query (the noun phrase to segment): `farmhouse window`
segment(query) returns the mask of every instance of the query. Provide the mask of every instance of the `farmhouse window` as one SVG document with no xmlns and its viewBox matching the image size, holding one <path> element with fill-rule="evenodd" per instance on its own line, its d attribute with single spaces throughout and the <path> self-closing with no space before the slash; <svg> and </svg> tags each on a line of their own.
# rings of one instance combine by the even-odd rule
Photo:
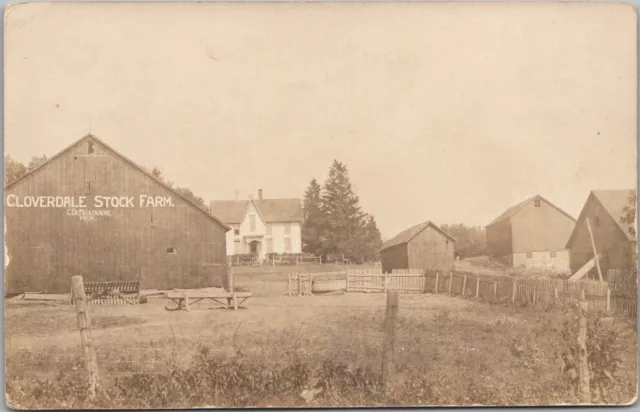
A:
<svg viewBox="0 0 640 412">
<path fill-rule="evenodd" d="M 267 253 L 273 253 L 273 239 L 267 239 Z"/>
<path fill-rule="evenodd" d="M 291 251 L 291 238 L 286 238 L 284 239 L 285 243 L 285 251 L 286 253 L 290 253 Z"/>
<path fill-rule="evenodd" d="M 291 223 L 285 223 L 285 227 L 284 225 L 285 231 L 285 235 L 290 235 L 291 233 Z"/>
<path fill-rule="evenodd" d="M 233 225 L 234 233 L 234 235 L 238 235 L 240 234 L 240 230 L 239 225 Z"/>
<path fill-rule="evenodd" d="M 266 234 L 268 235 L 272 235 L 272 226 L 271 224 L 267 224 L 266 227 Z"/>
<path fill-rule="evenodd" d="M 255 215 L 251 215 L 249 216 L 250 220 L 250 231 L 255 233 L 256 227 Z"/>
<path fill-rule="evenodd" d="M 529 251 L 527 252 L 526 253 L 526 258 L 533 258 L 533 252 Z"/>
<path fill-rule="evenodd" d="M 556 256 L 556 251 L 550 251 L 550 256 L 551 258 L 555 258 Z"/>
<path fill-rule="evenodd" d="M 178 253 L 177 248 L 173 247 L 168 247 L 170 248 L 166 248 L 166 254 L 176 254 Z"/>
</svg>

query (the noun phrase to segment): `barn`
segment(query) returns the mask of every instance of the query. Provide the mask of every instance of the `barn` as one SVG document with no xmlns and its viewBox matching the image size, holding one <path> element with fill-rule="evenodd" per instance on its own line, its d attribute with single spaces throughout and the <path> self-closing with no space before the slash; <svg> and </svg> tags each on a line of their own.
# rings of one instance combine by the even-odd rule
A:
<svg viewBox="0 0 640 412">
<path fill-rule="evenodd" d="M 636 190 L 595 190 L 589 194 L 566 246 L 570 253 L 571 272 L 575 274 L 580 271 L 587 275 L 591 272 L 592 278 L 597 276 L 592 243 L 587 220 L 590 226 L 596 250 L 599 256 L 599 262 L 605 282 L 613 280 L 607 278 L 608 269 L 627 270 L 633 268 L 637 263 L 637 239 L 635 223 L 626 222 L 623 218 L 626 214 L 625 208 L 629 206 L 635 208 Z"/>
<path fill-rule="evenodd" d="M 400 233 L 385 243 L 380 250 L 383 273 L 389 273 L 395 269 L 446 269 L 451 268 L 454 262 L 454 249 L 455 239 L 432 222 L 428 221 L 414 226 Z"/>
<path fill-rule="evenodd" d="M 570 215 L 539 195 L 535 195 L 507 209 L 490 223 L 486 226 L 487 254 L 515 267 L 537 268 L 557 272 L 569 272 L 569 253 L 566 249 L 566 243 L 575 225 L 575 219 Z"/>
<path fill-rule="evenodd" d="M 9 260 L 5 273 L 5 293 L 38 292 L 53 293 L 68 292 L 72 275 L 82 275 L 86 281 L 137 280 L 146 289 L 196 288 L 218 286 L 228 288 L 225 235 L 230 228 L 94 136 L 86 135 L 29 173 L 5 187 L 5 245 Z"/>
</svg>

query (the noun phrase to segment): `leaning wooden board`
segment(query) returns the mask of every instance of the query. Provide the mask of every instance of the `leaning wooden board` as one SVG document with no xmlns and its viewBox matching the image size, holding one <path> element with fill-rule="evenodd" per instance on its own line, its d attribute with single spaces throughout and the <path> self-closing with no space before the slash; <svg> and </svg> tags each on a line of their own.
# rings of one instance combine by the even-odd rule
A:
<svg viewBox="0 0 640 412">
<path fill-rule="evenodd" d="M 226 307 L 236 310 L 243 303 L 252 296 L 252 292 L 237 292 L 215 291 L 197 291 L 199 290 L 187 291 L 181 290 L 167 292 L 166 297 L 176 303 L 177 307 L 173 309 L 165 307 L 166 310 L 179 310 L 183 309 L 189 312 L 189 305 L 205 299 L 209 299 Z"/>
</svg>

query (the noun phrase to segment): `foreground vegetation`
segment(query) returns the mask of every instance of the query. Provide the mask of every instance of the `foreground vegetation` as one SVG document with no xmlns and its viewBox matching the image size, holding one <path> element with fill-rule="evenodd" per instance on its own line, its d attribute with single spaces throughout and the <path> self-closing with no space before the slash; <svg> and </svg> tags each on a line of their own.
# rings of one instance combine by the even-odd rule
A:
<svg viewBox="0 0 640 412">
<path fill-rule="evenodd" d="M 550 308 L 545 312 L 485 305 L 440 295 L 403 295 L 398 320 L 394 372 L 385 388 L 379 380 L 384 300 L 383 294 L 293 298 L 277 297 L 256 299 L 247 309 L 236 312 L 212 310 L 206 305 L 195 306 L 191 313 L 166 313 L 158 300 L 136 308 L 91 308 L 100 369 L 101 387 L 97 397 L 89 401 L 73 311 L 67 306 L 8 305 L 6 312 L 7 359 L 6 368 L 8 400 L 12 406 L 23 408 L 172 408 L 206 406 L 342 406 L 424 405 L 535 405 L 577 403 L 575 372 L 572 361 L 577 322 L 573 308 Z M 589 345 L 593 375 L 594 402 L 620 404 L 632 402 L 636 392 L 636 325 L 624 319 L 601 319 L 593 314 L 589 324 Z M 32 345 L 25 347 L 26 338 Z"/>
</svg>

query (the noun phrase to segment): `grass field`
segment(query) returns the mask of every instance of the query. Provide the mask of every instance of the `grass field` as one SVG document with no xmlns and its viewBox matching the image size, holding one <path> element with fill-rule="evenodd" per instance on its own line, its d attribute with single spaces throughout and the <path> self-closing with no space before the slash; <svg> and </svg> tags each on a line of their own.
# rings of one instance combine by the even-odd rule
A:
<svg viewBox="0 0 640 412">
<path fill-rule="evenodd" d="M 150 407 L 155 408 L 193 407 L 198 405 L 235 406 L 461 405 L 548 404 L 577 402 L 569 379 L 561 373 L 562 355 L 568 345 L 562 336 L 564 321 L 575 321 L 563 312 L 537 312 L 481 304 L 443 295 L 401 295 L 394 368 L 389 390 L 383 390 L 379 382 L 385 299 L 383 294 L 347 294 L 340 296 L 258 296 L 247 301 L 247 308 L 234 312 L 203 301 L 193 306 L 191 312 L 167 312 L 164 306 L 172 303 L 163 299 L 149 299 L 149 303 L 136 306 L 90 306 L 90 312 L 102 387 L 96 400 L 86 400 L 84 367 L 74 309 L 69 305 L 11 300 L 5 305 L 5 335 L 7 391 L 11 406 L 26 408 Z M 634 326 L 622 320 L 616 322 L 616 338 L 622 341 L 622 365 L 609 388 L 607 402 L 626 403 L 634 399 L 636 384 L 636 334 Z M 238 277 L 269 279 L 276 283 L 286 281 L 286 274 L 246 272 Z M 311 387 L 321 388 L 313 400 L 301 398 L 302 391 Z"/>
</svg>

